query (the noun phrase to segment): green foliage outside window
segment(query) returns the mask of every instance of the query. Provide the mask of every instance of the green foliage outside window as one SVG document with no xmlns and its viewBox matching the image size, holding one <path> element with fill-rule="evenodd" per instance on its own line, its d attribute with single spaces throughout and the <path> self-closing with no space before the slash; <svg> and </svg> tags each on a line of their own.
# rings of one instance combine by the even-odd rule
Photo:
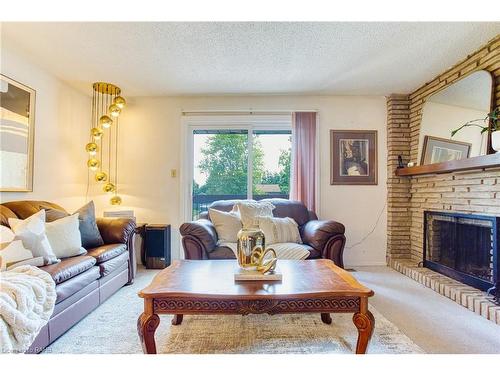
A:
<svg viewBox="0 0 500 375">
<path fill-rule="evenodd" d="M 206 183 L 200 187 L 195 181 L 192 186 L 194 195 L 202 194 L 213 195 L 247 195 L 247 163 L 248 157 L 247 134 L 216 134 L 209 137 L 201 151 L 203 157 L 198 167 L 207 177 Z M 279 171 L 274 173 L 264 171 L 264 153 L 261 142 L 255 137 L 253 143 L 252 156 L 253 170 L 252 193 L 257 194 L 263 194 L 256 187 L 261 184 L 278 184 L 282 193 L 289 193 L 291 150 L 282 150 L 279 159 Z"/>
</svg>

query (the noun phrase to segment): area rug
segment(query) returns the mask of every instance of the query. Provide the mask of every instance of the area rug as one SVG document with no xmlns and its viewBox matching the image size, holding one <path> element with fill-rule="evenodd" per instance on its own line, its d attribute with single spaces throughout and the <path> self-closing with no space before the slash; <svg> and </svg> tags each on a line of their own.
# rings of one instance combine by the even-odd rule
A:
<svg viewBox="0 0 500 375">
<path fill-rule="evenodd" d="M 322 323 L 319 314 L 295 314 L 274 316 L 264 315 L 234 316 L 185 316 L 181 325 L 173 327 L 170 323 L 172 316 L 166 315 L 160 316 L 161 322 L 156 332 L 157 353 L 200 354 L 222 353 L 255 354 L 302 354 L 353 353 L 356 343 L 357 331 L 352 322 L 352 314 L 332 314 L 333 322 L 330 326 Z M 135 283 L 122 289 L 46 349 L 43 353 L 101 354 L 126 353 L 142 353 L 136 329 L 136 321 L 143 308 L 143 301 L 137 296 L 137 292 L 148 284 L 157 271 L 140 269 Z M 424 353 L 421 349 L 372 307 L 369 308 L 375 316 L 376 326 L 368 350 L 371 354 L 397 354 Z"/>
</svg>

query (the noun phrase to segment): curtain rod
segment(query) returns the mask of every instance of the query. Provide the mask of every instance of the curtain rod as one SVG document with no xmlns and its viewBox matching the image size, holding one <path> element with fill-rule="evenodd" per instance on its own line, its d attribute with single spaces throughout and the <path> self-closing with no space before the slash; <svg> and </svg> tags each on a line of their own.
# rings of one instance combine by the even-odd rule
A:
<svg viewBox="0 0 500 375">
<path fill-rule="evenodd" d="M 318 110 L 181 110 L 182 115 L 273 115 L 271 114 L 278 115 L 290 115 L 294 112 L 318 112 Z"/>
</svg>

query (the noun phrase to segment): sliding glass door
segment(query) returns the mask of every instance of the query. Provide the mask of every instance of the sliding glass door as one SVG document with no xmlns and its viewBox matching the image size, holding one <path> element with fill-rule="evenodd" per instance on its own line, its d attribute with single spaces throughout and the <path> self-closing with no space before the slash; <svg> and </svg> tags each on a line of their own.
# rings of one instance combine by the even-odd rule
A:
<svg viewBox="0 0 500 375">
<path fill-rule="evenodd" d="M 191 215 L 194 220 L 213 202 L 217 200 L 242 199 L 289 198 L 291 149 L 291 130 L 287 128 L 266 128 L 262 126 L 242 126 L 235 128 L 194 127 L 190 129 L 192 157 L 191 171 L 192 181 L 192 187 L 190 197 Z"/>
</svg>

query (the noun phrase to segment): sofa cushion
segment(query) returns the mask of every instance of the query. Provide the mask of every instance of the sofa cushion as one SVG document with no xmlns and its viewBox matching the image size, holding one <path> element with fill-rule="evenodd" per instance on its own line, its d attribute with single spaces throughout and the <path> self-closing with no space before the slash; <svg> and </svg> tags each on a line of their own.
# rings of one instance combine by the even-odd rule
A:
<svg viewBox="0 0 500 375">
<path fill-rule="evenodd" d="M 108 275 L 117 269 L 125 263 L 127 263 L 129 259 L 129 255 L 128 252 L 126 252 L 122 254 L 105 262 L 99 264 L 100 271 L 101 277 L 107 276 Z"/>
<path fill-rule="evenodd" d="M 273 211 L 273 216 L 282 218 L 287 217 L 293 218 L 300 227 L 310 220 L 309 213 L 306 207 L 302 202 L 284 199 L 275 198 L 273 199 L 264 199 L 260 202 L 271 202 L 275 207 Z"/>
<path fill-rule="evenodd" d="M 64 259 L 59 263 L 46 266 L 40 268 L 50 274 L 57 285 L 84 272 L 93 267 L 96 263 L 96 258 L 86 255 L 72 257 Z"/>
<path fill-rule="evenodd" d="M 14 201 L 2 203 L 2 205 L 8 208 L 12 212 L 20 219 L 25 219 L 39 211 L 43 209 L 55 209 L 63 211 L 65 210 L 62 207 L 54 203 L 49 202 L 45 201 L 34 201 L 27 200 L 23 201 Z"/>
<path fill-rule="evenodd" d="M 99 264 L 105 262 L 118 256 L 127 251 L 126 244 L 108 244 L 97 247 L 88 250 L 87 255 L 91 256 L 95 258 L 98 265 Z"/>
<path fill-rule="evenodd" d="M 214 201 L 214 202 L 210 204 L 209 208 L 211 208 L 221 211 L 229 212 L 233 210 L 234 205 L 241 202 L 243 200 L 221 200 L 217 201 Z"/>
<path fill-rule="evenodd" d="M 100 233 L 105 244 L 118 243 L 126 243 L 134 235 L 136 228 L 136 223 L 135 218 L 115 217 L 103 217 L 95 219 Z"/>
<path fill-rule="evenodd" d="M 89 285 L 96 280 L 100 278 L 99 266 L 92 266 L 91 268 L 57 285 L 56 286 L 56 296 L 57 294 L 56 304 L 64 300 L 69 297 L 78 292 Z"/>
<path fill-rule="evenodd" d="M 17 218 L 17 217 L 13 211 L 12 211 L 7 207 L 3 205 L 0 205 L 0 225 L 9 227 L 8 220 L 10 218 Z"/>
</svg>

